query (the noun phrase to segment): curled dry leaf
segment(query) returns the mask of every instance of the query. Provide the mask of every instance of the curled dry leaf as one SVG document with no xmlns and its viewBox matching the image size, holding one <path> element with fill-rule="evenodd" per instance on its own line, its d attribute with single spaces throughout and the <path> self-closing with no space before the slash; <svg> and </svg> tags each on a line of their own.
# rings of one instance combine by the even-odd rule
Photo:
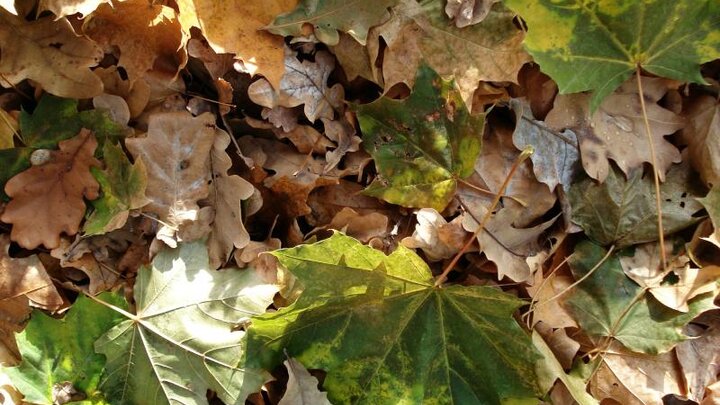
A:
<svg viewBox="0 0 720 405">
<path fill-rule="evenodd" d="M 334 115 L 334 110 L 342 105 L 344 97 L 344 91 L 341 85 L 337 84 L 330 88 L 327 85 L 327 80 L 335 65 L 334 57 L 328 52 L 320 51 L 315 54 L 315 61 L 299 61 L 295 53 L 287 49 L 285 57 L 285 73 L 282 77 L 279 87 L 275 87 L 267 80 L 261 79 L 251 84 L 248 90 L 248 95 L 253 102 L 267 108 L 274 108 L 278 106 L 290 108 L 304 104 L 304 113 L 311 122 L 315 122 L 319 118 L 333 119 Z"/>
<path fill-rule="evenodd" d="M 99 196 L 99 185 L 90 172 L 90 167 L 98 167 L 101 163 L 92 156 L 97 146 L 97 141 L 90 131 L 84 129 L 75 137 L 59 143 L 59 151 L 51 151 L 49 161 L 41 165 L 32 167 L 10 179 L 5 186 L 5 191 L 12 199 L 0 217 L 3 222 L 13 224 L 11 238 L 27 249 L 33 249 L 42 244 L 51 250 L 59 245 L 61 232 L 71 236 L 77 233 L 86 209 L 84 199 L 93 200 Z"/>
<path fill-rule="evenodd" d="M 249 267 L 253 271 L 259 274 L 264 281 L 271 284 L 278 284 L 277 263 L 277 258 L 270 254 L 262 254 L 276 250 L 281 248 L 281 241 L 276 238 L 269 238 L 264 241 L 251 241 L 243 248 L 236 250 L 234 254 L 235 261 L 240 268 L 244 268 Z"/>
<path fill-rule="evenodd" d="M 496 3 L 500 2 L 500 0 L 448 0 L 445 7 L 445 12 L 447 16 L 454 20 L 455 24 L 458 28 L 461 28 L 481 22 L 490 13 L 492 6 Z"/>
<path fill-rule="evenodd" d="M 84 18 L 98 8 L 102 4 L 110 2 L 110 0 L 40 0 L 38 6 L 39 11 L 48 10 L 55 14 L 56 18 L 59 19 L 73 14 L 80 13 Z"/>
<path fill-rule="evenodd" d="M 187 61 L 187 55 L 182 43 L 181 29 L 174 10 L 170 7 L 159 5 L 148 5 L 145 0 L 128 0 L 111 5 L 103 3 L 83 24 L 83 32 L 98 43 L 110 50 L 116 47 L 119 51 L 118 65 L 124 68 L 131 83 L 152 69 L 167 76 L 171 81 Z"/>
<path fill-rule="evenodd" d="M 401 244 L 406 247 L 411 248 L 420 248 L 430 261 L 437 261 L 453 257 L 462 247 L 468 238 L 468 234 L 463 228 L 461 224 L 462 220 L 461 216 L 457 217 L 448 223 L 437 211 L 431 208 L 424 208 L 416 211 L 417 223 L 412 236 L 402 239 Z"/>
<path fill-rule="evenodd" d="M 554 107 L 545 118 L 547 126 L 555 130 L 572 129 L 578 138 L 583 167 L 590 177 L 602 182 L 606 179 L 610 170 L 608 159 L 613 159 L 626 175 L 633 169 L 641 167 L 645 162 L 653 164 L 635 80 L 625 84 L 615 93 L 606 98 L 594 113 L 590 113 L 590 94 L 559 95 L 555 100 Z M 669 85 L 667 80 L 660 79 L 642 78 L 644 85 L 648 119 L 656 155 L 656 168 L 662 181 L 671 164 L 681 161 L 680 151 L 664 137 L 684 127 L 684 120 L 673 112 L 660 107 L 657 103 L 665 94 Z"/>
<path fill-rule="evenodd" d="M 700 174 L 705 182 L 720 187 L 720 103 L 715 97 L 704 95 L 695 100 L 688 108 L 686 113 L 688 125 L 681 133 L 682 139 L 688 146 L 689 160 L 693 166 Z"/>
<path fill-rule="evenodd" d="M 347 235 L 366 243 L 375 238 L 380 238 L 386 235 L 389 221 L 387 217 L 381 213 L 375 212 L 365 214 L 361 214 L 349 207 L 345 207 L 335 215 L 330 223 L 322 228 L 341 231 Z M 319 229 L 317 227 L 313 232 Z"/>
<path fill-rule="evenodd" d="M 76 35 L 70 23 L 64 18 L 57 20 L 45 17 L 33 22 L 28 22 L 0 8 L 0 48 L 2 55 L 0 62 L 0 73 L 3 77 L 0 84 L 7 87 L 7 81 L 14 86 L 25 79 L 34 80 L 50 93 L 63 97 L 84 98 L 94 97 L 102 92 L 103 86 L 101 80 L 88 69 L 94 66 L 102 59 L 103 51 L 90 40 Z"/>
<path fill-rule="evenodd" d="M 718 375 L 720 372 L 720 353 L 717 349 L 720 345 L 720 327 L 717 320 L 706 330 L 697 325 L 693 325 L 696 332 L 701 334 L 695 338 L 679 344 L 676 348 L 676 353 L 684 378 L 687 383 L 688 398 L 699 403 L 702 400 L 705 393 L 705 388 L 718 381 Z"/>
<path fill-rule="evenodd" d="M 86 274 L 89 280 L 88 292 L 93 295 L 112 289 L 117 284 L 119 277 L 119 273 L 109 268 L 107 264 L 101 263 L 96 259 L 92 251 L 81 246 L 72 244 L 65 238 L 63 238 L 59 247 L 52 250 L 51 255 L 60 260 L 60 265 L 65 268 L 72 268 L 77 269 Z"/>
<path fill-rule="evenodd" d="M 156 113 L 150 117 L 147 136 L 143 138 L 131 138 L 126 140 L 126 146 L 135 159 L 142 159 L 148 171 L 148 178 L 146 195 L 150 202 L 143 210 L 155 214 L 162 224 L 156 237 L 170 246 L 176 246 L 179 228 L 198 219 L 200 212 L 198 200 L 208 197 L 208 183 L 210 179 L 209 154 L 215 138 L 215 117 L 208 113 L 195 117 L 186 112 Z"/>
<path fill-rule="evenodd" d="M 327 398 L 327 393 L 321 392 L 318 388 L 319 383 L 317 379 L 309 373 L 305 367 L 299 361 L 294 358 L 290 358 L 283 362 L 288 371 L 288 381 L 286 391 L 283 397 L 277 405 L 332 405 Z"/>
<path fill-rule="evenodd" d="M 356 135 L 355 129 L 346 119 L 331 120 L 323 118 L 322 121 L 325 128 L 325 136 L 331 140 L 337 145 L 335 149 L 327 152 L 325 156 L 327 164 L 325 171 L 331 170 L 337 166 L 345 155 L 349 152 L 354 152 L 359 150 L 359 146 L 361 142 L 361 138 Z"/>
</svg>

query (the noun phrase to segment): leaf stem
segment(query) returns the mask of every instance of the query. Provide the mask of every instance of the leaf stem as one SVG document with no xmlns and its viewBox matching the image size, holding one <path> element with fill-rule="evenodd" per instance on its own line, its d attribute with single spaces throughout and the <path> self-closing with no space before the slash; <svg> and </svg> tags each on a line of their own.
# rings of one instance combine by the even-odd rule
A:
<svg viewBox="0 0 720 405">
<path fill-rule="evenodd" d="M 524 161 L 534 153 L 534 149 L 532 146 L 528 146 L 519 155 L 514 162 L 509 172 L 500 188 L 496 194 L 490 206 L 487 210 L 479 224 L 477 230 L 471 235 L 463 246 L 455 255 L 449 264 L 445 267 L 443 271 L 436 280 L 434 286 L 437 287 L 444 283 L 447 279 L 447 276 L 457 263 L 462 255 L 464 254 L 476 238 L 483 230 L 486 223 L 492 215 L 494 210 L 503 196 L 508 185 L 515 172 Z"/>
<path fill-rule="evenodd" d="M 639 64 L 636 69 L 636 76 L 642 113 L 644 121 L 645 130 L 650 150 L 653 175 L 654 179 L 656 203 L 658 236 L 660 245 L 660 253 L 663 272 L 667 269 L 667 258 L 664 240 L 664 229 L 663 225 L 661 201 L 660 184 L 659 175 L 657 165 L 656 153 L 650 127 L 645 103 L 641 77 L 641 70 Z"/>
</svg>

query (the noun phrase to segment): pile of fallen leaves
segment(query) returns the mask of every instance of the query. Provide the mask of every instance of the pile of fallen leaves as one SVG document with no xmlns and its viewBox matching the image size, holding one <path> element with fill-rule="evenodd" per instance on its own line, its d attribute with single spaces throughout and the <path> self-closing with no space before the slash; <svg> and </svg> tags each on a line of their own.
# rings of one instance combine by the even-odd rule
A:
<svg viewBox="0 0 720 405">
<path fill-rule="evenodd" d="M 720 276 L 720 4 L 715 0 L 379 0 L 357 1 L 333 0 L 0 0 L 0 397 L 3 404 L 126 403 L 333 404 L 720 404 L 720 312 L 716 306 Z"/>
</svg>

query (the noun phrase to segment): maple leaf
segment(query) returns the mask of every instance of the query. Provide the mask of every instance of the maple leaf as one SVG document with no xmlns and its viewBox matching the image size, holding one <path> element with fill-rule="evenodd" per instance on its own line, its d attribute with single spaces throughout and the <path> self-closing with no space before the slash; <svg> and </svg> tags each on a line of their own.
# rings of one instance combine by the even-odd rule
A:
<svg viewBox="0 0 720 405">
<path fill-rule="evenodd" d="M 603 184 L 598 184 L 588 177 L 581 178 L 571 186 L 568 196 L 572 209 L 572 221 L 582 227 L 588 237 L 603 245 L 613 244 L 619 248 L 641 243 L 658 240 L 656 203 L 652 178 L 643 177 L 643 169 L 632 170 L 627 178 L 614 166 Z M 664 233 L 668 235 L 681 230 L 698 221 L 693 215 L 702 208 L 693 196 L 700 195 L 699 189 L 687 164 L 682 164 L 669 169 L 667 181 L 660 186 L 661 205 L 663 220 Z"/>
<path fill-rule="evenodd" d="M 179 21 L 183 28 L 186 37 L 190 37 L 191 27 L 199 27 L 211 47 L 218 53 L 234 53 L 242 60 L 245 67 L 252 75 L 259 73 L 266 77 L 274 88 L 278 88 L 283 71 L 282 62 L 284 55 L 283 38 L 261 31 L 275 16 L 291 9 L 297 4 L 297 0 L 265 0 L 261 2 L 239 2 L 232 0 L 178 0 Z M 228 21 L 242 21 L 242 24 L 228 23 Z"/>
<path fill-rule="evenodd" d="M 699 403 L 706 403 L 701 401 L 705 395 L 706 389 L 717 380 L 717 375 L 720 370 L 720 353 L 716 349 L 720 343 L 720 329 L 716 321 L 702 325 L 696 325 L 692 329 L 693 335 L 700 334 L 693 339 L 690 339 L 677 345 L 675 351 L 687 385 L 687 397 Z"/>
<path fill-rule="evenodd" d="M 60 18 L 79 13 L 83 18 L 97 9 L 102 4 L 110 2 L 110 0 L 40 0 L 38 4 L 38 10 L 48 10 L 55 14 L 56 18 Z"/>
<path fill-rule="evenodd" d="M 88 98 L 100 94 L 103 88 L 102 81 L 88 69 L 98 64 L 103 55 L 102 50 L 90 40 L 76 35 L 69 21 L 64 18 L 57 20 L 47 17 L 32 22 L 28 22 L 0 8 L 0 48 L 2 55 L 0 62 L 0 73 L 3 77 L 2 85 L 6 86 L 8 82 L 14 86 L 26 78 L 37 82 L 47 91 L 58 96 L 78 98 Z"/>
<path fill-rule="evenodd" d="M 370 1 L 356 0 L 347 1 L 343 0 L 301 0 L 299 5 L 293 10 L 276 18 L 266 29 L 273 33 L 285 36 L 289 35 L 296 36 L 304 36 L 303 26 L 308 23 L 313 27 L 315 36 L 321 41 L 329 45 L 336 45 L 339 41 L 339 31 L 346 32 L 361 44 L 365 45 L 369 28 L 382 23 L 390 17 L 388 9 L 398 2 L 398 0 L 374 0 Z"/>
<path fill-rule="evenodd" d="M 715 0 L 664 0 L 649 2 L 644 1 L 623 3 L 595 1 L 581 2 L 574 0 L 504 0 L 505 4 L 520 15 L 527 22 L 528 30 L 525 46 L 544 72 L 555 80 L 562 94 L 590 90 L 594 91 L 589 108 L 594 112 L 603 100 L 640 67 L 653 74 L 687 82 L 706 83 L 700 74 L 699 64 L 720 57 L 720 39 L 716 31 L 720 24 L 720 6 Z"/>
<path fill-rule="evenodd" d="M 68 386 L 90 400 L 102 401 L 102 395 L 99 384 L 104 364 L 103 356 L 93 350 L 94 341 L 107 330 L 122 320 L 123 316 L 109 308 L 94 303 L 89 299 L 81 295 L 64 318 L 59 321 L 39 311 L 35 311 L 26 329 L 17 335 L 18 343 L 23 356 L 23 361 L 18 367 L 4 369 L 10 376 L 14 384 L 25 396 L 25 400 L 34 403 L 50 404 L 57 403 L 57 392 Z M 103 301 L 118 307 L 126 307 L 125 300 L 119 295 L 106 293 L 99 296 Z"/>
<path fill-rule="evenodd" d="M 71 236 L 77 233 L 86 209 L 84 199 L 92 200 L 98 197 L 99 185 L 90 173 L 90 168 L 101 164 L 93 156 L 97 143 L 95 137 L 87 130 L 83 129 L 76 137 L 59 143 L 59 151 L 51 151 L 49 161 L 41 165 L 32 167 L 11 178 L 5 186 L 5 191 L 12 199 L 0 217 L 3 222 L 13 224 L 11 238 L 25 248 L 33 249 L 42 244 L 51 249 L 59 245 L 61 232 Z"/>
<path fill-rule="evenodd" d="M 149 202 L 144 195 L 147 184 L 147 174 L 145 166 L 141 159 L 134 164 L 130 163 L 121 147 L 106 142 L 103 149 L 103 155 L 106 168 L 103 172 L 96 168 L 91 168 L 91 172 L 101 187 L 102 195 L 91 203 L 94 210 L 85 223 L 84 228 L 85 234 L 89 235 L 106 233 L 124 226 L 130 210 L 141 208 Z"/>
<path fill-rule="evenodd" d="M 402 101 L 382 98 L 370 104 L 357 106 L 356 109 L 366 151 L 373 156 L 379 177 L 363 192 L 369 195 L 381 198 L 389 202 L 409 207 L 429 207 L 441 212 L 454 196 L 458 180 L 467 177 L 473 172 L 473 165 L 481 147 L 481 137 L 484 124 L 484 116 L 470 114 L 452 83 L 443 80 L 426 65 L 419 69 L 415 87 L 409 98 Z"/>
<path fill-rule="evenodd" d="M 558 361 L 555 355 L 543 338 L 537 331 L 533 331 L 532 340 L 535 347 L 543 356 L 537 367 L 538 376 L 542 388 L 549 388 L 559 379 L 566 387 L 575 401 L 580 405 L 597 405 L 599 402 L 586 392 L 586 386 L 585 382 L 580 376 L 572 374 L 566 374 L 562 366 Z"/>
<path fill-rule="evenodd" d="M 647 115 L 656 155 L 654 161 L 651 154 L 636 86 L 629 82 L 622 86 L 619 91 L 607 97 L 592 114 L 589 105 L 590 96 L 586 94 L 561 95 L 556 98 L 554 107 L 546 117 L 546 125 L 555 130 L 572 129 L 578 139 L 584 169 L 591 177 L 603 182 L 610 171 L 608 159 L 614 160 L 624 173 L 628 174 L 630 170 L 641 167 L 644 162 L 654 164 L 662 181 L 671 164 L 682 161 L 677 148 L 663 137 L 684 127 L 684 120 L 672 112 L 663 108 L 656 104 L 667 91 L 663 79 L 642 79 L 645 83 L 645 92 L 644 97 L 647 101 Z"/>
<path fill-rule="evenodd" d="M 275 313 L 254 317 L 248 333 L 246 364 L 270 369 L 281 362 L 283 349 L 308 367 L 322 369 L 328 372 L 324 384 L 333 403 L 496 403 L 527 400 L 535 396 L 534 360 L 536 355 L 529 338 L 514 321 L 511 314 L 522 302 L 494 288 L 481 286 L 436 288 L 428 266 L 410 250 L 400 247 L 389 256 L 336 232 L 331 238 L 314 244 L 273 252 L 279 260 L 304 286 L 302 294 L 294 304 Z"/>
<path fill-rule="evenodd" d="M 83 22 L 82 31 L 89 37 L 107 48 L 116 47 L 119 51 L 118 65 L 124 68 L 131 84 L 151 70 L 159 66 L 171 81 L 187 61 L 187 55 L 182 43 L 182 36 L 180 24 L 173 8 L 161 5 L 149 5 L 143 0 L 126 0 L 115 4 L 102 4 Z"/>
<path fill-rule="evenodd" d="M 656 300 L 646 294 L 646 289 L 637 285 L 624 274 L 618 253 L 605 258 L 606 253 L 605 249 L 588 241 L 584 241 L 577 245 L 569 263 L 575 279 L 582 281 L 565 296 L 564 304 L 584 331 L 591 336 L 610 337 L 618 340 L 627 348 L 634 351 L 654 354 L 666 352 L 688 337 L 680 331 L 682 327 L 702 312 L 715 308 L 713 304 L 714 294 L 706 293 L 698 296 L 688 302 L 688 311 L 684 313 L 668 309 Z"/>
<path fill-rule="evenodd" d="M 148 170 L 148 177 L 146 195 L 150 202 L 143 211 L 157 214 L 163 225 L 156 237 L 170 246 L 176 246 L 180 227 L 197 219 L 200 211 L 198 200 L 206 198 L 209 192 L 208 182 L 210 179 L 209 154 L 215 138 L 215 117 L 208 113 L 195 117 L 185 111 L 151 115 L 149 120 L 147 136 L 143 138 L 130 138 L 126 140 L 126 146 L 135 159 L 141 159 Z"/>
<path fill-rule="evenodd" d="M 271 302 L 278 288 L 263 283 L 254 271 L 230 269 L 215 271 L 209 267 L 207 249 L 203 242 L 180 243 L 177 249 L 164 248 L 153 260 L 152 265 L 139 270 L 134 289 L 137 314 L 111 328 L 95 342 L 95 350 L 107 356 L 106 373 L 101 385 L 105 396 L 121 403 L 150 403 L 167 404 L 175 402 L 190 404 L 207 404 L 206 391 L 211 388 L 226 404 L 240 404 L 267 379 L 261 370 L 246 370 L 236 364 L 243 353 L 241 342 L 245 333 L 237 327 L 251 315 L 262 313 Z"/>
<path fill-rule="evenodd" d="M 299 61 L 295 52 L 287 50 L 285 57 L 285 72 L 278 88 L 273 87 L 269 81 L 261 79 L 250 85 L 248 92 L 250 99 L 255 103 L 271 109 L 279 106 L 291 108 L 304 104 L 304 113 L 311 122 L 315 122 L 319 118 L 333 119 L 334 115 L 334 109 L 339 108 L 343 100 L 343 87 L 337 84 L 330 88 L 327 85 L 327 80 L 335 66 L 335 61 L 330 53 L 322 51 L 315 53 L 315 62 L 307 61 Z"/>
</svg>

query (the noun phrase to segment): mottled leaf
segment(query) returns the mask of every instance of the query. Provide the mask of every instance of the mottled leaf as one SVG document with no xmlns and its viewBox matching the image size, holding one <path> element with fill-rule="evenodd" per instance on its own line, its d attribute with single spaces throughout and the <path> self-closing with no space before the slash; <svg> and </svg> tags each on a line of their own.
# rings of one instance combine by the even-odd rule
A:
<svg viewBox="0 0 720 405">
<path fill-rule="evenodd" d="M 677 343 L 687 338 L 680 329 L 700 313 L 713 308 L 713 294 L 703 294 L 688 302 L 689 311 L 684 313 L 667 308 L 624 274 L 618 253 L 605 258 L 606 249 L 587 241 L 577 245 L 569 263 L 574 277 L 581 282 L 568 293 L 564 304 L 585 332 L 596 337 L 614 337 L 630 350 L 652 354 L 656 354 L 668 351 Z"/>
<path fill-rule="evenodd" d="M 378 176 L 366 190 L 366 194 L 381 198 L 389 202 L 409 207 L 430 208 L 442 211 L 454 196 L 458 178 L 465 178 L 472 174 L 475 160 L 480 152 L 484 120 L 482 115 L 470 115 L 458 91 L 454 89 L 452 82 L 443 81 L 430 67 L 424 66 L 419 69 L 414 90 L 408 99 L 401 101 L 384 98 L 356 108 L 363 135 L 364 148 L 374 157 Z"/>
<path fill-rule="evenodd" d="M 558 0 L 505 0 L 505 4 L 520 15 L 527 23 L 529 30 L 524 44 L 542 70 L 557 82 L 561 94 L 591 90 L 595 92 L 589 106 L 592 111 L 596 110 L 602 100 L 633 74 L 638 66 L 655 75 L 689 82 L 704 83 L 699 68 L 700 64 L 720 57 L 720 37 L 717 33 L 720 26 L 720 4 L 715 0 L 598 1 Z"/>
<path fill-rule="evenodd" d="M 328 373 L 324 383 L 330 401 L 336 404 L 458 403 L 498 404 L 505 401 L 532 401 L 536 394 L 534 364 L 537 355 L 527 334 L 521 330 L 512 318 L 512 314 L 523 302 L 490 286 L 434 288 L 432 276 L 426 264 L 410 250 L 400 247 L 388 256 L 340 233 L 328 239 L 311 245 L 277 251 L 273 254 L 305 286 L 302 294 L 294 304 L 277 312 L 255 317 L 248 333 L 247 364 L 271 369 L 283 360 L 283 350 L 310 368 L 324 369 Z"/>
<path fill-rule="evenodd" d="M 26 401 L 41 404 L 53 404 L 55 399 L 53 392 L 68 381 L 78 392 L 86 395 L 89 400 L 97 401 L 103 398 L 99 384 L 104 368 L 104 356 L 95 353 L 93 346 L 95 340 L 123 319 L 122 315 L 81 295 L 63 319 L 55 319 L 37 310 L 33 312 L 31 320 L 25 330 L 17 335 L 18 344 L 24 360 L 17 368 L 9 368 L 2 370 L 10 375 L 14 385 L 24 394 Z M 112 305 L 122 308 L 127 307 L 122 295 L 106 293 L 97 297 Z"/>
<path fill-rule="evenodd" d="M 603 245 L 614 245 L 619 248 L 641 243 L 658 240 L 657 219 L 654 182 L 650 176 L 643 176 L 642 168 L 631 171 L 627 179 L 619 169 L 613 165 L 604 183 L 599 184 L 589 177 L 582 178 L 572 185 L 569 192 L 569 198 L 572 208 L 572 221 L 579 225 L 591 239 Z M 693 215 L 702 208 L 693 197 L 700 195 L 699 187 L 687 164 L 673 166 L 668 173 L 666 181 L 660 187 L 664 232 L 667 235 L 683 229 L 698 221 Z"/>
<path fill-rule="evenodd" d="M 245 333 L 237 327 L 249 316 L 263 313 L 277 290 L 274 286 L 264 284 L 254 271 L 231 269 L 216 271 L 209 268 L 207 250 L 203 242 L 181 244 L 176 250 L 164 249 L 154 259 L 151 266 L 140 268 L 135 286 L 136 318 L 123 321 L 98 339 L 95 345 L 97 351 L 107 356 L 106 376 L 101 385 L 104 394 L 118 403 L 151 404 L 207 404 L 206 389 L 212 389 L 225 404 L 242 404 L 248 394 L 258 389 L 266 377 L 262 372 L 242 369 L 237 363 L 242 353 L 241 340 Z"/>
</svg>

